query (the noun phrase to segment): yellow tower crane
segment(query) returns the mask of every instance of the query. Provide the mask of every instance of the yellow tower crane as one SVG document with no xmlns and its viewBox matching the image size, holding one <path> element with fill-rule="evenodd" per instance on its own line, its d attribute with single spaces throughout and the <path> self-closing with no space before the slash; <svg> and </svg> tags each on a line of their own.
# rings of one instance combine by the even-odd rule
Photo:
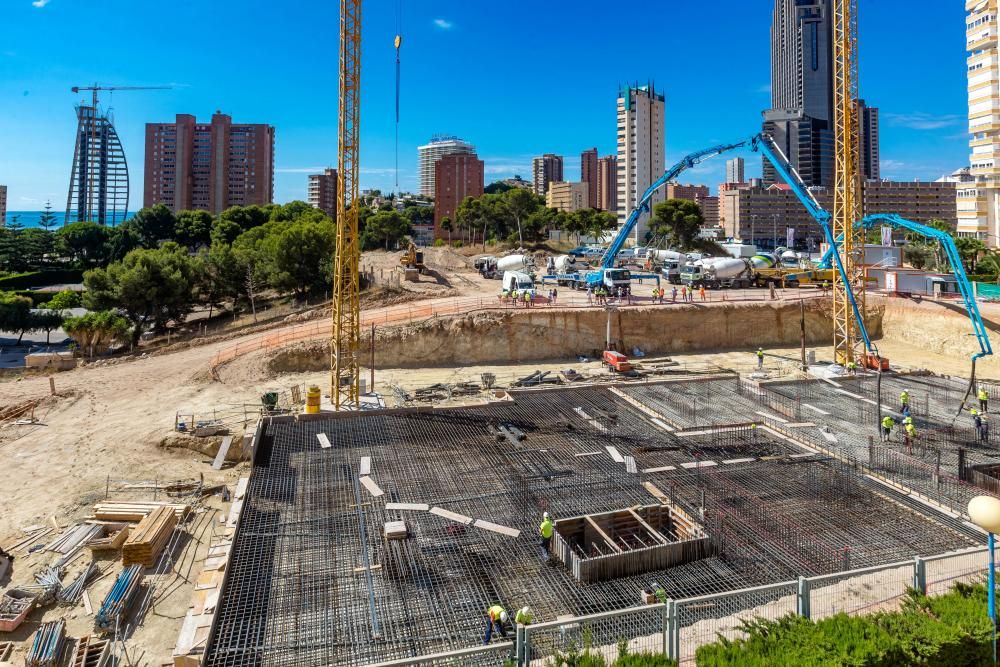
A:
<svg viewBox="0 0 1000 667">
<path fill-rule="evenodd" d="M 359 408 L 360 350 L 360 280 L 359 275 L 360 245 L 358 227 L 358 180 L 361 55 L 361 0 L 340 0 L 339 110 L 338 122 L 339 140 L 337 204 L 337 227 L 332 297 L 331 384 L 330 397 L 335 410 Z"/>
<path fill-rule="evenodd" d="M 860 165 L 859 122 L 857 115 L 858 82 L 857 17 L 857 0 L 833 0 L 834 127 L 835 141 L 835 181 L 832 225 L 834 238 L 843 238 L 841 251 L 847 282 L 836 272 L 833 295 L 834 344 L 835 360 L 841 364 L 859 360 L 862 354 L 858 323 L 855 319 L 849 295 L 852 290 L 862 317 L 866 313 L 864 277 L 861 268 L 864 249 L 864 230 L 854 224 L 862 215 L 862 182 Z"/>
</svg>

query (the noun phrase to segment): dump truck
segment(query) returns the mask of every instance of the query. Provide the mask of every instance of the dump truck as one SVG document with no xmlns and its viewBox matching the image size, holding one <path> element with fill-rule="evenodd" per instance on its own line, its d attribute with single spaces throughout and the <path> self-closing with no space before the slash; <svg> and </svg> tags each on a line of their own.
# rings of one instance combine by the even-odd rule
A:
<svg viewBox="0 0 1000 667">
<path fill-rule="evenodd" d="M 704 286 L 712 289 L 727 288 L 747 288 L 755 281 L 755 272 L 752 261 L 746 259 L 724 258 L 711 258 L 700 260 L 681 269 L 681 282 L 688 287 L 699 287 Z"/>
</svg>

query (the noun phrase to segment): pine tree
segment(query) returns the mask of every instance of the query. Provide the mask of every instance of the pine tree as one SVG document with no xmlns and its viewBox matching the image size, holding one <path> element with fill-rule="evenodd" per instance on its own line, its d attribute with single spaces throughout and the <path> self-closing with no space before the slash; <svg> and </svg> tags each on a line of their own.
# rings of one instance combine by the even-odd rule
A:
<svg viewBox="0 0 1000 667">
<path fill-rule="evenodd" d="M 50 231 L 52 227 L 57 225 L 56 215 L 52 211 L 51 201 L 47 201 L 44 208 L 44 211 L 39 219 L 39 225 L 47 231 Z"/>
</svg>

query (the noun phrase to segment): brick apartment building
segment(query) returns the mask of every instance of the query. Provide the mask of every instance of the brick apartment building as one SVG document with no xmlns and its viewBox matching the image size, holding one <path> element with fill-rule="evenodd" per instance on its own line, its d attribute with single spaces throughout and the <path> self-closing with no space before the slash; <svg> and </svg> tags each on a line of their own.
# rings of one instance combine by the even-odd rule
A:
<svg viewBox="0 0 1000 667">
<path fill-rule="evenodd" d="M 337 218 L 337 197 L 338 175 L 336 169 L 326 168 L 323 173 L 309 175 L 308 194 L 308 203 L 313 207 L 321 210 L 335 222 Z"/>
<path fill-rule="evenodd" d="M 230 116 L 217 111 L 209 124 L 197 122 L 193 115 L 177 114 L 175 123 L 150 123 L 146 125 L 143 205 L 147 207 L 163 203 L 174 211 L 197 209 L 216 214 L 232 206 L 263 205 L 273 202 L 274 140 L 274 127 L 264 124 L 234 124 Z"/>
<path fill-rule="evenodd" d="M 434 208 L 435 238 L 447 238 L 447 233 L 439 227 L 443 219 L 447 217 L 454 221 L 456 208 L 467 197 L 478 197 L 484 194 L 484 162 L 474 154 L 448 154 L 434 162 L 435 175 Z"/>
</svg>

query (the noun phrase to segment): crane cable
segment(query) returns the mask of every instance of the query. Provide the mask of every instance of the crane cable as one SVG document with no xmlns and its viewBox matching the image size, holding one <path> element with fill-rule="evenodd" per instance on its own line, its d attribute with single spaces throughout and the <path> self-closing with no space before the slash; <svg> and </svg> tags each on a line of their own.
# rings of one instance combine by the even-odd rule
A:
<svg viewBox="0 0 1000 667">
<path fill-rule="evenodd" d="M 395 62 L 395 186 L 398 193 L 399 186 L 399 131 L 400 109 L 400 49 L 402 41 L 401 32 L 402 14 L 402 0 L 397 0 L 396 13 L 396 34 L 394 39 L 395 53 L 396 57 Z"/>
</svg>

